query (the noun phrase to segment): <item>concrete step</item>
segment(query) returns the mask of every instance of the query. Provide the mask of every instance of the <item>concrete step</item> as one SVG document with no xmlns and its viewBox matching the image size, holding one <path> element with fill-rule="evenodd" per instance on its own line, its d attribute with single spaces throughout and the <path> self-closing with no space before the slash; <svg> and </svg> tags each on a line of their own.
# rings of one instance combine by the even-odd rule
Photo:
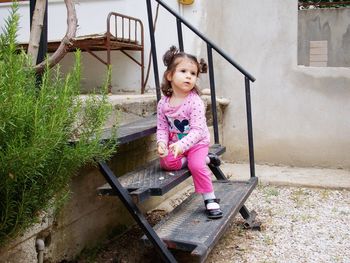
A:
<svg viewBox="0 0 350 263">
<path fill-rule="evenodd" d="M 255 173 L 259 175 L 259 182 L 262 184 L 267 184 L 288 186 L 320 188 L 341 190 L 345 189 L 350 190 L 350 171 L 345 169 L 318 168 L 316 167 L 301 167 L 279 166 L 255 164 Z M 243 163 L 234 163 L 224 162 L 220 167 L 224 174 L 229 178 L 233 180 L 246 180 L 250 177 L 249 170 L 249 164 Z"/>
</svg>

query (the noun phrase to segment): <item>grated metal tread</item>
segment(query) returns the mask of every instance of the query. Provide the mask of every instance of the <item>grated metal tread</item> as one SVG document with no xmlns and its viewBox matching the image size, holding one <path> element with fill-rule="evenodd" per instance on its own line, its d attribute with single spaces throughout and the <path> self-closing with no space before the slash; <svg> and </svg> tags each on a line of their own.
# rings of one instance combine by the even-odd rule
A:
<svg viewBox="0 0 350 263">
<path fill-rule="evenodd" d="M 259 180 L 255 177 L 247 181 L 215 181 L 214 185 L 216 196 L 221 199 L 220 205 L 224 215 L 221 219 L 211 220 L 206 217 L 203 201 L 201 196 L 197 194 L 193 194 L 177 207 L 164 219 L 157 225 L 154 228 L 158 236 L 167 244 L 168 248 L 172 249 L 176 257 L 176 252 L 180 252 L 181 256 L 186 258 L 186 262 L 203 262 L 206 258 L 211 250 L 227 228 L 229 224 L 239 211 Z M 148 239 L 144 236 L 144 240 Z"/>
<path fill-rule="evenodd" d="M 163 195 L 167 192 L 186 179 L 190 176 L 190 171 L 186 168 L 176 171 L 165 171 L 160 168 L 159 159 L 156 159 L 139 168 L 120 177 L 118 179 L 122 186 L 127 189 L 134 198 L 134 202 L 141 202 L 146 199 L 150 196 L 159 196 Z M 112 189 L 108 183 L 96 189 L 99 195 L 116 195 L 116 192 Z M 214 145 L 210 148 L 210 152 L 215 153 L 219 155 L 225 152 L 225 147 L 218 145 Z"/>
<path fill-rule="evenodd" d="M 150 115 L 150 116 L 143 118 L 140 119 L 120 126 L 117 131 L 117 139 L 119 144 L 122 144 L 127 143 L 154 133 L 156 132 L 157 121 L 156 120 L 156 115 Z M 105 130 L 103 136 L 103 140 L 107 140 L 111 138 L 112 136 L 112 131 L 110 128 Z"/>
<path fill-rule="evenodd" d="M 146 188 L 150 189 L 152 195 L 162 195 L 170 187 L 174 184 L 178 184 L 190 176 L 190 172 L 186 169 L 182 169 L 177 171 L 165 171 L 161 169 L 158 158 L 151 162 L 146 166 L 127 174 L 127 175 L 120 177 L 120 181 L 121 185 L 131 191 L 141 188 Z"/>
</svg>

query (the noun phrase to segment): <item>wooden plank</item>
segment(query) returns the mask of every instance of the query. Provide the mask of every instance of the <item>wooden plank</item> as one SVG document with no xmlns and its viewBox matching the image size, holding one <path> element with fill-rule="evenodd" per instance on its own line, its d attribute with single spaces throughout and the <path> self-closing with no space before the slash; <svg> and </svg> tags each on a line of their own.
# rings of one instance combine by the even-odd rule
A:
<svg viewBox="0 0 350 263">
<path fill-rule="evenodd" d="M 310 41 L 310 48 L 317 47 L 327 47 L 328 45 L 328 41 L 326 40 L 322 41 Z"/>
<path fill-rule="evenodd" d="M 309 60 L 309 66 L 320 67 L 327 67 L 328 61 L 328 42 L 326 41 L 310 41 Z"/>
<path fill-rule="evenodd" d="M 328 58 L 327 54 L 310 54 L 310 62 L 327 62 L 328 60 Z"/>
<path fill-rule="evenodd" d="M 91 35 L 81 36 L 74 38 L 72 45 L 68 51 L 73 53 L 77 48 L 81 48 L 88 47 L 92 51 L 107 51 L 106 38 L 105 34 L 98 35 L 98 34 Z M 143 48 L 141 44 L 135 41 L 131 41 L 119 38 L 112 37 L 111 39 L 110 46 L 111 50 L 117 50 L 121 49 L 126 50 L 134 50 L 139 51 Z M 55 52 L 59 46 L 61 42 L 60 40 L 50 40 L 47 47 L 49 53 Z M 26 51 L 28 47 L 28 43 L 18 43 L 19 47 L 21 47 Z M 81 50 L 84 51 L 86 50 Z"/>
<path fill-rule="evenodd" d="M 328 54 L 328 50 L 327 47 L 316 47 L 314 48 L 310 48 L 310 55 L 314 55 L 319 54 L 326 55 Z"/>
</svg>

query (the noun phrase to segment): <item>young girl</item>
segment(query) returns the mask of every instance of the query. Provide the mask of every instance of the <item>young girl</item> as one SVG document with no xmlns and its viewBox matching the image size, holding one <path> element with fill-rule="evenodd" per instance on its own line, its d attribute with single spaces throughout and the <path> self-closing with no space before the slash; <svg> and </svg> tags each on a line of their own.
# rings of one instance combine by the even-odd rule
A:
<svg viewBox="0 0 350 263">
<path fill-rule="evenodd" d="M 204 103 L 199 96 L 196 82 L 199 74 L 206 65 L 200 64 L 194 56 L 178 51 L 175 47 L 171 47 L 165 54 L 163 58 L 164 63 L 167 68 L 163 76 L 163 80 L 161 88 L 164 95 L 158 103 L 157 112 L 157 144 L 161 167 L 166 170 L 178 170 L 187 165 L 192 175 L 195 189 L 196 192 L 202 194 L 207 212 L 208 218 L 219 218 L 223 216 L 218 201 L 215 196 L 211 179 L 211 174 L 207 164 L 215 165 L 219 165 L 220 161 L 216 155 L 208 155 L 210 136 L 206 123 Z"/>
</svg>

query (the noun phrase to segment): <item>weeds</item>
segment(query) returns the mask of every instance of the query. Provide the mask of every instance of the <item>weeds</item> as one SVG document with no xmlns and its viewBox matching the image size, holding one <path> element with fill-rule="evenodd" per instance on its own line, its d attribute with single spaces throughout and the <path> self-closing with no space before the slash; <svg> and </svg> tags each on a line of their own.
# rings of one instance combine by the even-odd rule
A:
<svg viewBox="0 0 350 263">
<path fill-rule="evenodd" d="M 265 187 L 264 189 L 264 193 L 267 197 L 278 196 L 279 194 L 279 192 L 277 188 L 275 187 Z"/>
<path fill-rule="evenodd" d="M 4 245 L 8 240 L 15 237 L 36 222 L 39 214 L 51 208 L 56 208 L 67 198 L 68 186 L 72 175 L 82 166 L 100 159 L 104 160 L 110 157 L 115 150 L 115 142 L 111 141 L 105 144 L 100 144 L 103 125 L 111 110 L 106 95 L 96 96 L 91 96 L 83 102 L 77 98 L 80 92 L 80 52 L 76 53 L 76 62 L 72 71 L 63 80 L 58 66 L 55 71 L 46 67 L 39 87 L 36 80 L 36 74 L 30 66 L 29 57 L 23 52 L 18 52 L 16 44 L 16 37 L 19 18 L 17 14 L 18 4 L 14 3 L 9 17 L 6 21 L 3 33 L 0 37 L 0 180 L 0 246 Z"/>
<path fill-rule="evenodd" d="M 295 191 L 294 189 L 290 197 L 292 201 L 294 201 L 296 205 L 296 207 L 298 207 L 302 206 L 305 200 L 305 196 L 309 194 L 303 190 L 305 189 L 299 188 L 297 188 Z"/>
</svg>

